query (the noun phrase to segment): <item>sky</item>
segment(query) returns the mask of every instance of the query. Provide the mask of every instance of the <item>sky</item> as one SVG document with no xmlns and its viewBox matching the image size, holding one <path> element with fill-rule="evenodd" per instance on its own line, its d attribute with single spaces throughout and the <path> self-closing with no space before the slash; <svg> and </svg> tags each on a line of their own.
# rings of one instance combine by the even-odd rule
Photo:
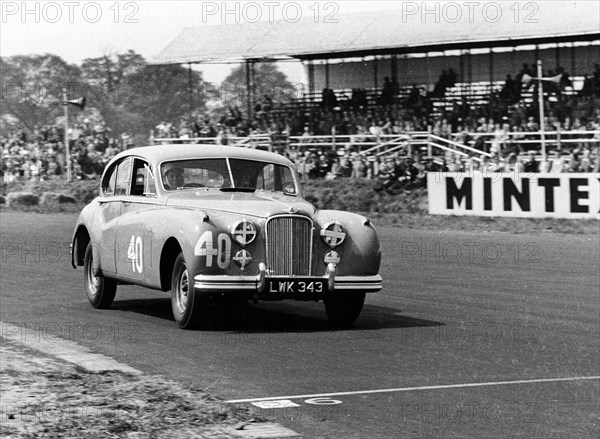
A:
<svg viewBox="0 0 600 439">
<path fill-rule="evenodd" d="M 270 1 L 144 1 L 88 0 L 28 1 L 12 1 L 0 0 L 0 56 L 52 53 L 60 56 L 68 62 L 80 64 L 83 59 L 97 57 L 110 53 L 122 53 L 130 49 L 142 55 L 149 60 L 174 40 L 184 27 L 225 24 L 253 21 L 290 20 L 311 18 L 321 20 L 334 19 L 340 15 L 354 12 L 393 9 L 415 10 L 451 4 L 463 12 L 463 19 L 467 16 L 468 4 L 476 5 L 478 15 L 486 6 L 501 3 L 506 15 L 520 12 L 519 20 L 525 20 L 536 7 L 552 4 L 571 4 L 575 2 L 522 1 L 515 10 L 516 1 L 486 1 L 428 2 L 426 7 L 423 1 Z M 234 66 L 230 65 L 202 65 L 194 68 L 202 70 L 206 81 L 221 82 Z M 299 63 L 279 63 L 279 67 L 287 74 L 289 81 L 307 83 L 304 71 Z M 584 1 L 577 4 L 589 7 L 592 3 L 594 14 L 599 10 L 596 2 Z"/>
<path fill-rule="evenodd" d="M 237 23 L 247 19 L 263 21 L 312 17 L 323 19 L 341 14 L 371 10 L 381 10 L 398 8 L 398 2 L 392 1 L 311 1 L 295 2 L 283 1 L 227 2 L 217 1 L 68 1 L 2 1 L 0 3 L 0 56 L 5 56 L 51 53 L 58 55 L 70 63 L 80 64 L 83 59 L 97 57 L 113 52 L 121 53 L 131 49 L 149 59 L 156 55 L 172 41 L 186 27 Z M 234 66 L 230 65 L 204 65 L 196 68 L 203 71 L 205 81 L 221 82 Z M 300 63 L 279 63 L 280 67 L 292 82 L 306 82 Z"/>
</svg>

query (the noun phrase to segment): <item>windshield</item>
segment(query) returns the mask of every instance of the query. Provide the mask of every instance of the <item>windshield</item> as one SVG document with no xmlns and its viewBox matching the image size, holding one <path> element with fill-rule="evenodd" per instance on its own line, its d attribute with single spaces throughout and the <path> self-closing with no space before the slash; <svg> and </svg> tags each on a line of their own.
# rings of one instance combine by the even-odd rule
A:
<svg viewBox="0 0 600 439">
<path fill-rule="evenodd" d="M 291 195 L 297 195 L 298 189 L 291 169 L 286 166 L 265 162 L 237 159 L 217 158 L 219 159 L 203 159 L 185 160 L 166 162 L 161 165 L 161 177 L 164 188 L 169 191 L 182 190 L 189 188 L 201 188 L 255 190 L 276 191 Z"/>
</svg>

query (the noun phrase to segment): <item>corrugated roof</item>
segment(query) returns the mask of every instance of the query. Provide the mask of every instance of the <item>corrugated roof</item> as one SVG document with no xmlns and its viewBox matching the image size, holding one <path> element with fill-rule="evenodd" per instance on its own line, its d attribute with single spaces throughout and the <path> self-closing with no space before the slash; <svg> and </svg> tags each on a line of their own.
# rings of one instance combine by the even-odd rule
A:
<svg viewBox="0 0 600 439">
<path fill-rule="evenodd" d="M 418 14 L 409 16 L 400 9 L 357 13 L 335 16 L 339 23 L 314 22 L 310 17 L 295 23 L 282 20 L 278 21 L 184 28 L 180 35 L 150 61 L 154 64 L 170 64 L 252 59 L 323 58 L 362 56 L 368 53 L 398 53 L 422 50 L 440 50 L 479 45 L 491 46 L 576 40 L 591 40 L 600 39 L 600 2 L 531 2 L 539 7 L 537 11 L 533 9 L 521 10 L 518 19 L 514 10 L 507 9 L 513 3 L 501 2 L 503 9 L 497 22 L 493 22 L 497 16 L 495 9 L 488 9 L 485 17 L 482 8 L 474 9 L 473 20 L 469 19 L 469 11 L 465 7 L 460 21 L 451 22 L 443 17 L 454 19 L 456 10 L 440 10 L 438 23 L 434 13 L 422 17 Z"/>
</svg>

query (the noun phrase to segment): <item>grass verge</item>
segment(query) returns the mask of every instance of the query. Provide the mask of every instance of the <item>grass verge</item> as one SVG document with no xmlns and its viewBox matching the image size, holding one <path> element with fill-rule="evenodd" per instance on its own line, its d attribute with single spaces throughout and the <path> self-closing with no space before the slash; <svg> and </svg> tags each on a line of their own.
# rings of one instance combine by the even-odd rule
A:
<svg viewBox="0 0 600 439">
<path fill-rule="evenodd" d="M 416 229 L 451 230 L 481 232 L 536 233 L 555 233 L 600 234 L 600 221 L 594 220 L 503 218 L 428 215 L 427 190 L 420 188 L 394 195 L 383 191 L 377 191 L 377 181 L 343 178 L 331 181 L 317 180 L 307 181 L 304 186 L 305 198 L 319 209 L 332 209 L 360 213 L 372 219 L 376 225 L 393 226 Z M 28 192 L 42 198 L 45 193 L 61 194 L 74 198 L 77 202 L 61 203 L 57 196 L 43 204 L 12 207 L 21 210 L 45 213 L 60 212 L 76 212 L 98 195 L 98 180 L 84 180 L 71 183 L 56 181 L 0 184 L 0 196 L 6 198 L 10 192 Z M 0 203 L 0 208 L 6 208 L 4 204 Z"/>
</svg>

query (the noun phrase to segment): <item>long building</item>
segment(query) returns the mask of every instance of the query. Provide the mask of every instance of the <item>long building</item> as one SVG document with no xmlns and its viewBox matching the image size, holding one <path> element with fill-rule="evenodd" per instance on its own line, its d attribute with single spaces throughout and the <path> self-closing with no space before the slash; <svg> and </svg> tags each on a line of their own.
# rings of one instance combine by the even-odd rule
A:
<svg viewBox="0 0 600 439">
<path fill-rule="evenodd" d="M 186 28 L 154 58 L 153 64 L 187 64 L 215 62 L 246 62 L 251 83 L 251 65 L 257 62 L 297 59 L 306 67 L 310 91 L 318 91 L 323 88 L 346 89 L 357 87 L 379 89 L 385 77 L 396 77 L 400 85 L 421 84 L 435 84 L 443 69 L 453 68 L 460 82 L 501 81 L 509 74 L 516 74 L 524 63 L 532 64 L 541 59 L 545 69 L 554 70 L 560 66 L 574 76 L 592 74 L 595 63 L 600 63 L 600 4 L 596 2 L 430 2 L 399 2 L 400 7 L 396 10 L 357 13 L 335 16 L 335 22 L 305 18 L 295 23 L 287 20 Z"/>
</svg>

